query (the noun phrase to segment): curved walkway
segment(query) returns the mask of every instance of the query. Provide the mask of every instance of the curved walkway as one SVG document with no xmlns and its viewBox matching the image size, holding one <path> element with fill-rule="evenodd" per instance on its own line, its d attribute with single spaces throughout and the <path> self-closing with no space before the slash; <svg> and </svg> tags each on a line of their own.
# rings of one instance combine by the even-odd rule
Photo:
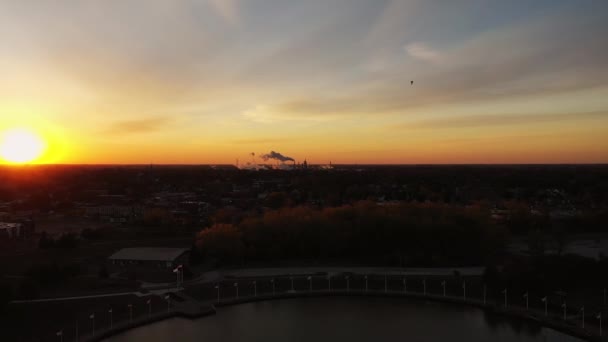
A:
<svg viewBox="0 0 608 342">
<path fill-rule="evenodd" d="M 584 330 L 577 322 L 570 319 L 564 320 L 562 315 L 551 312 L 547 315 L 542 311 L 515 306 L 507 306 L 491 303 L 478 299 L 418 292 L 386 290 L 340 289 L 332 289 L 285 291 L 244 296 L 225 297 L 214 301 L 201 301 L 182 293 L 173 295 L 181 298 L 181 302 L 174 302 L 173 306 L 165 313 L 151 315 L 133 321 L 117 323 L 110 329 L 99 330 L 94 336 L 83 336 L 80 341 L 100 341 L 112 336 L 134 328 L 169 318 L 181 317 L 194 319 L 216 313 L 216 307 L 234 305 L 251 302 L 304 297 L 341 296 L 367 296 L 404 297 L 471 306 L 493 313 L 531 321 L 541 325 L 587 341 L 603 341 L 596 326 L 588 326 Z M 588 320 L 595 319 L 590 314 Z M 249 278 L 247 282 L 253 280 Z"/>
</svg>

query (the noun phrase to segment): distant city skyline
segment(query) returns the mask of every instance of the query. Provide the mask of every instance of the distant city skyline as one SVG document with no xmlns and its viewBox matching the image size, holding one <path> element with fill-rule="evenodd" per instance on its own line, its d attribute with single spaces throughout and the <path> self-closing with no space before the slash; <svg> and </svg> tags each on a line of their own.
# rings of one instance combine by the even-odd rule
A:
<svg viewBox="0 0 608 342">
<path fill-rule="evenodd" d="M 29 139 L 42 153 L 32 163 L 93 164 L 231 164 L 250 161 L 250 153 L 263 154 L 274 150 L 301 162 L 317 164 L 377 164 L 608 163 L 608 3 L 604 1 L 544 0 L 533 1 L 465 0 L 446 1 L 432 0 L 331 0 L 319 1 L 237 0 L 165 1 L 161 0 L 24 2 L 16 0 L 0 0 L 0 133 L 24 129 L 43 139 L 45 147 L 24 133 L 13 139 L 13 146 Z"/>
</svg>

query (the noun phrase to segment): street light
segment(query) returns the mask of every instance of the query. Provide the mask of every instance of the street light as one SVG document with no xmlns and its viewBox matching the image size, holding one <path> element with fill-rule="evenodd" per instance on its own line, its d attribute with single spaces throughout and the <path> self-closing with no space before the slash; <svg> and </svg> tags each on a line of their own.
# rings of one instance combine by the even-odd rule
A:
<svg viewBox="0 0 608 342">
<path fill-rule="evenodd" d="M 220 301 L 220 288 L 219 283 L 214 286 L 214 287 L 217 291 L 217 303 L 221 302 Z"/>
<path fill-rule="evenodd" d="M 152 309 L 151 302 L 151 298 L 149 299 L 148 299 L 146 303 L 148 304 L 149 317 L 150 315 L 151 317 Z"/>
<path fill-rule="evenodd" d="M 347 284 L 347 292 L 349 292 L 349 280 L 350 278 L 347 274 L 345 277 Z"/>
<path fill-rule="evenodd" d="M 291 291 L 294 292 L 295 292 L 294 285 L 294 281 L 293 276 L 290 276 L 291 286 Z"/>
<path fill-rule="evenodd" d="M 446 283 L 444 279 L 441 283 L 443 290 L 443 297 L 447 296 L 446 295 Z"/>
<path fill-rule="evenodd" d="M 564 320 L 568 319 L 567 318 L 567 306 L 565 302 L 562 305 L 563 310 L 564 308 Z"/>
<path fill-rule="evenodd" d="M 166 301 L 167 299 L 167 312 L 170 312 L 170 295 L 166 295 L 164 298 L 165 298 Z"/>
<path fill-rule="evenodd" d="M 545 316 L 548 316 L 548 300 L 546 295 L 545 297 L 541 298 L 541 300 L 544 304 L 545 314 Z"/>
<path fill-rule="evenodd" d="M 426 296 L 426 278 L 423 278 L 423 295 Z"/>
<path fill-rule="evenodd" d="M 403 281 L 404 291 L 404 293 L 407 293 L 407 279 L 404 277 L 402 281 Z"/>
<path fill-rule="evenodd" d="M 602 316 L 601 312 L 596 316 L 596 319 L 600 320 L 599 321 L 599 334 L 601 338 L 602 336 Z"/>
<path fill-rule="evenodd" d="M 387 275 L 385 275 L 384 284 L 384 291 L 386 294 L 387 290 Z"/>
<path fill-rule="evenodd" d="M 464 280 L 462 284 L 463 292 L 463 300 L 466 301 L 466 283 Z"/>
<path fill-rule="evenodd" d="M 236 299 L 240 298 L 239 297 L 238 284 L 236 281 L 234 284 L 234 286 L 236 289 Z"/>
<path fill-rule="evenodd" d="M 113 327 L 113 311 L 111 307 L 108 311 L 110 318 L 110 329 L 114 328 Z"/>
<path fill-rule="evenodd" d="M 505 308 L 508 306 L 507 301 L 507 288 L 505 288 L 502 292 L 504 295 L 504 304 Z"/>
<path fill-rule="evenodd" d="M 63 342 L 63 330 L 61 330 L 57 332 L 56 335 L 56 336 L 60 337 L 60 341 Z"/>
<path fill-rule="evenodd" d="M 368 289 L 368 276 L 366 275 L 364 276 L 365 282 L 365 290 L 367 293 Z"/>
<path fill-rule="evenodd" d="M 582 319 L 582 327 L 584 330 L 585 326 L 585 310 L 584 305 L 581 309 Z"/>
<path fill-rule="evenodd" d="M 94 313 L 89 316 L 89 317 L 92 321 L 92 334 L 95 335 L 95 315 Z"/>
<path fill-rule="evenodd" d="M 308 276 L 307 279 L 309 282 L 309 290 L 311 293 L 313 289 L 312 287 L 313 283 L 312 285 L 312 276 Z"/>
<path fill-rule="evenodd" d="M 529 293 L 527 292 L 525 292 L 523 296 L 525 298 L 526 302 L 526 310 L 530 309 L 529 308 Z"/>
</svg>

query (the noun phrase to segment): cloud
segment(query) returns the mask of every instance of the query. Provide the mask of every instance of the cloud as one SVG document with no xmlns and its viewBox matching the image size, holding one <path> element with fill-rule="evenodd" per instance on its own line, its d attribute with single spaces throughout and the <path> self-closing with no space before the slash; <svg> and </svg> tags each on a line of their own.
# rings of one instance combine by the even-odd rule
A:
<svg viewBox="0 0 608 342">
<path fill-rule="evenodd" d="M 252 145 L 275 144 L 287 142 L 292 142 L 297 139 L 295 138 L 272 138 L 263 137 L 259 138 L 256 138 L 238 139 L 231 141 L 236 144 Z"/>
<path fill-rule="evenodd" d="M 428 62 L 437 62 L 440 60 L 440 56 L 439 52 L 431 48 L 427 45 L 423 43 L 419 42 L 416 42 L 408 44 L 404 47 L 405 52 L 410 56 L 416 59 Z"/>
<path fill-rule="evenodd" d="M 164 130 L 168 128 L 172 121 L 167 117 L 152 117 L 154 118 L 149 118 L 129 120 L 118 121 L 113 123 L 107 127 L 104 131 L 108 134 L 138 134 L 147 133 Z"/>
<path fill-rule="evenodd" d="M 238 24 L 240 20 L 239 9 L 238 5 L 237 0 L 209 0 L 210 4 L 215 11 L 226 21 L 231 24 Z"/>
<path fill-rule="evenodd" d="M 499 126 L 526 125 L 545 123 L 577 122 L 591 120 L 608 120 L 608 111 L 593 111 L 595 112 L 573 113 L 555 113 L 538 115 L 530 114 L 504 114 L 482 115 L 475 115 L 452 117 L 439 118 L 420 121 L 408 124 L 402 124 L 395 127 L 399 128 L 427 128 L 431 129 L 444 128 L 463 128 L 476 127 Z"/>
</svg>

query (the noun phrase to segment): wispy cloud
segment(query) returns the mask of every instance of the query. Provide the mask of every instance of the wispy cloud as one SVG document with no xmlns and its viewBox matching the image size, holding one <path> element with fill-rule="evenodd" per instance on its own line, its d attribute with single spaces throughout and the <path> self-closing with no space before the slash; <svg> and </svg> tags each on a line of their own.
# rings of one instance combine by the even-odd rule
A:
<svg viewBox="0 0 608 342">
<path fill-rule="evenodd" d="M 541 123 L 548 123 L 578 122 L 593 120 L 608 120 L 608 111 L 594 111 L 596 112 L 572 113 L 556 113 L 536 115 L 534 114 L 504 114 L 482 115 L 475 115 L 452 117 L 447 117 L 420 121 L 406 124 L 401 124 L 394 127 L 398 128 L 427 128 L 431 129 L 446 128 L 459 128 L 520 125 L 531 125 Z"/>
<path fill-rule="evenodd" d="M 152 118 L 148 118 L 128 120 L 118 121 L 111 124 L 104 130 L 105 133 L 110 134 L 137 134 L 148 133 L 162 130 L 167 128 L 171 125 L 172 121 L 167 117 L 154 117 Z"/>
<path fill-rule="evenodd" d="M 410 56 L 416 59 L 428 62 L 439 62 L 441 57 L 439 52 L 433 49 L 425 43 L 418 42 L 414 42 L 404 46 L 404 51 Z"/>
<path fill-rule="evenodd" d="M 232 24 L 238 24 L 240 19 L 239 9 L 238 4 L 238 0 L 209 0 L 212 7 L 223 19 Z"/>
</svg>

